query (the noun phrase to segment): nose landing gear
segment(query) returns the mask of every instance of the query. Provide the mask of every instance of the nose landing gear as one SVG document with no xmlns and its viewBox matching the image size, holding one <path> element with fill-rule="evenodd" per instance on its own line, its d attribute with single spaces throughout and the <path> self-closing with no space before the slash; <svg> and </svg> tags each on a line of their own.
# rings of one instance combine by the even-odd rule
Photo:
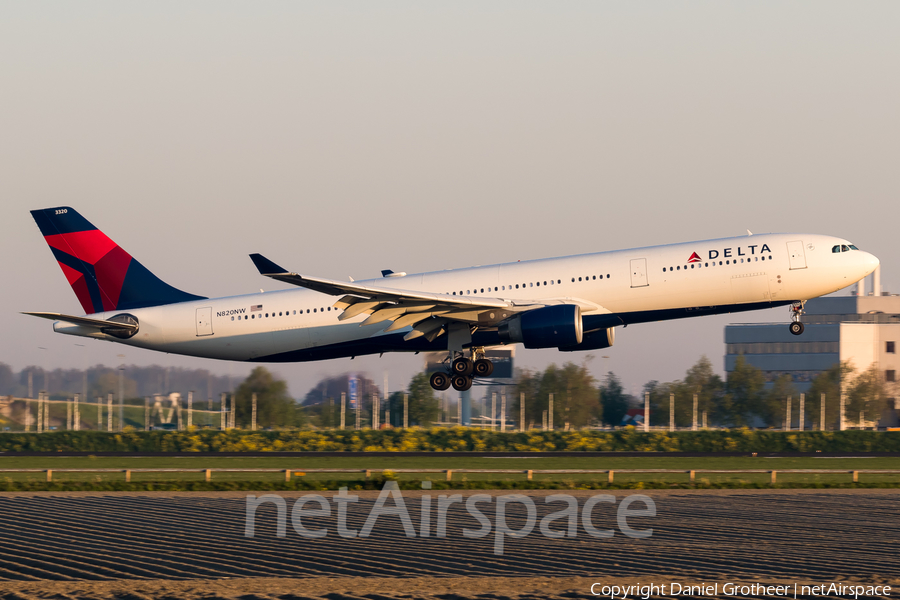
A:
<svg viewBox="0 0 900 600">
<path fill-rule="evenodd" d="M 792 304 L 790 308 L 792 321 L 789 326 L 790 333 L 794 335 L 801 335 L 804 331 L 804 326 L 801 321 L 801 317 L 804 311 L 804 303 L 801 301 Z"/>
</svg>

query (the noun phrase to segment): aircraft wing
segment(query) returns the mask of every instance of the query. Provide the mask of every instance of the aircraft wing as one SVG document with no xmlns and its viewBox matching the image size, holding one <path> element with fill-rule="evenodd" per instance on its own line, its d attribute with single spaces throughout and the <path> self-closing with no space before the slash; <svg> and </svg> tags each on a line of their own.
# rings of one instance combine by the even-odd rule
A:
<svg viewBox="0 0 900 600">
<path fill-rule="evenodd" d="M 387 321 L 393 322 L 385 331 L 394 331 L 411 325 L 414 329 L 403 338 L 407 340 L 422 336 L 432 340 L 443 333 L 447 324 L 452 321 L 466 322 L 473 325 L 490 327 L 495 326 L 516 312 L 533 309 L 549 303 L 545 301 L 518 301 L 472 296 L 458 296 L 427 292 L 405 290 L 311 277 L 290 272 L 259 254 L 250 254 L 251 258 L 261 274 L 273 279 L 333 296 L 342 296 L 334 305 L 344 310 L 338 318 L 343 321 L 363 314 L 370 315 L 360 325 L 370 325 Z"/>
</svg>

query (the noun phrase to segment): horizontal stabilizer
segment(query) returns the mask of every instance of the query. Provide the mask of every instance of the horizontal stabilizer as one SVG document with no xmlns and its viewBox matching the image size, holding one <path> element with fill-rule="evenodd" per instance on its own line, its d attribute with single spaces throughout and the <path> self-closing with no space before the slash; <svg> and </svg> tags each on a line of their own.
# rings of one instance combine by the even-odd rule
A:
<svg viewBox="0 0 900 600">
<path fill-rule="evenodd" d="M 24 312 L 24 314 L 55 321 L 61 321 L 84 327 L 96 329 L 113 336 L 123 338 L 131 337 L 139 330 L 139 326 L 132 316 L 126 317 L 127 320 L 114 321 L 95 319 L 87 317 L 81 317 L 57 313 L 43 312 Z"/>
</svg>

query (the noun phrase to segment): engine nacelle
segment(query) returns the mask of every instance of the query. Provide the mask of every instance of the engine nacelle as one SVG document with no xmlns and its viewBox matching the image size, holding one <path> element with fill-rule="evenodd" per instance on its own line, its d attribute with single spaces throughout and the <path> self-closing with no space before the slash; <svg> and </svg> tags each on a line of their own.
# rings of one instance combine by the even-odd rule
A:
<svg viewBox="0 0 900 600">
<path fill-rule="evenodd" d="M 611 327 L 610 328 L 591 331 L 583 335 L 583 339 L 580 344 L 558 348 L 561 351 L 583 351 L 607 348 L 613 346 L 615 339 L 615 328 Z"/>
<path fill-rule="evenodd" d="M 578 305 L 554 305 L 533 310 L 516 315 L 500 325 L 498 333 L 501 340 L 507 342 L 523 343 L 526 348 L 532 349 L 576 346 L 582 342 L 583 334 L 581 311 Z"/>
</svg>

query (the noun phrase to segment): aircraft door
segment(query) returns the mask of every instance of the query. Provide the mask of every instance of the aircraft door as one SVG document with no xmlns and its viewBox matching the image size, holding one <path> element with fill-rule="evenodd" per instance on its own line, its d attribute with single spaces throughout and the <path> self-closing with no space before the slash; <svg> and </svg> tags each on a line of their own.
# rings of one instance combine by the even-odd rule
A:
<svg viewBox="0 0 900 600">
<path fill-rule="evenodd" d="M 631 288 L 648 286 L 646 258 L 641 258 L 639 259 L 633 259 L 630 261 L 631 269 Z"/>
<path fill-rule="evenodd" d="M 791 270 L 807 268 L 804 249 L 802 241 L 792 241 L 787 243 L 787 248 L 789 257 L 790 267 Z"/>
<path fill-rule="evenodd" d="M 213 335 L 213 332 L 211 319 L 212 307 L 204 307 L 196 309 L 196 324 L 197 336 L 206 336 Z"/>
</svg>

